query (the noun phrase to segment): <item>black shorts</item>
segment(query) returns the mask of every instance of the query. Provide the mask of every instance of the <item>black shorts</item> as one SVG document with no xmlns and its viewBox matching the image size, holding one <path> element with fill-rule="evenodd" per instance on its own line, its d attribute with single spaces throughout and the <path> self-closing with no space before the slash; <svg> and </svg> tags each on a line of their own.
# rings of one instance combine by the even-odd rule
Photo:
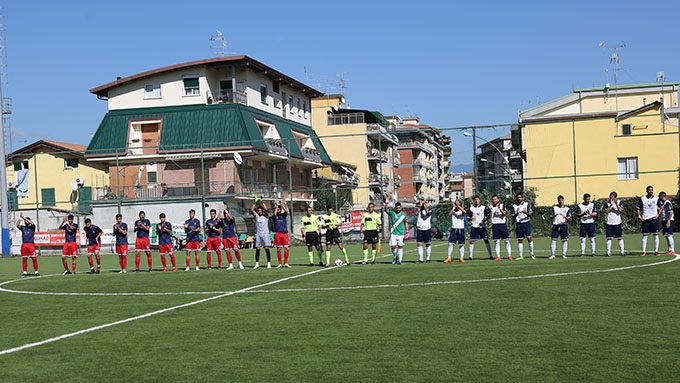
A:
<svg viewBox="0 0 680 383">
<path fill-rule="evenodd" d="M 339 229 L 334 229 L 330 230 L 327 230 L 325 237 L 326 244 L 331 245 L 337 244 L 341 244 L 342 242 L 342 236 Z"/>
<path fill-rule="evenodd" d="M 317 232 L 309 232 L 305 233 L 305 242 L 308 247 L 318 247 L 320 246 L 319 235 Z"/>
<path fill-rule="evenodd" d="M 379 241 L 379 234 L 377 230 L 365 230 L 364 232 L 364 236 L 363 243 L 366 244 L 377 244 Z"/>
</svg>

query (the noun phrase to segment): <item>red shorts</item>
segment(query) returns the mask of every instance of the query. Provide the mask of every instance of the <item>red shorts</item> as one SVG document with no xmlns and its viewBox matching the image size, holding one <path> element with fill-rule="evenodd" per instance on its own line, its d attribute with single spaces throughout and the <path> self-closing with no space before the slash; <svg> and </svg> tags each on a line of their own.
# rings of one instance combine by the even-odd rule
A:
<svg viewBox="0 0 680 383">
<path fill-rule="evenodd" d="M 201 249 L 201 245 L 200 242 L 196 241 L 191 241 L 193 242 L 188 242 L 186 245 L 186 250 L 199 250 Z"/>
<path fill-rule="evenodd" d="M 95 253 L 100 251 L 100 245 L 88 245 L 87 249 L 87 253 L 90 254 L 95 254 Z"/>
<path fill-rule="evenodd" d="M 68 243 L 64 243 L 63 248 L 62 255 L 71 256 L 77 256 L 78 254 L 78 247 L 76 243 L 74 242 L 66 242 Z"/>
<path fill-rule="evenodd" d="M 122 245 L 117 245 L 115 246 L 115 250 L 116 254 L 121 255 L 126 255 L 128 250 L 128 245 L 126 244 Z"/>
<path fill-rule="evenodd" d="M 238 249 L 238 241 L 236 237 L 229 237 L 227 238 L 223 238 L 223 245 L 225 249 Z"/>
<path fill-rule="evenodd" d="M 277 232 L 275 233 L 274 234 L 274 239 L 273 244 L 275 247 L 279 247 L 288 246 L 289 244 L 289 237 L 288 233 L 283 233 Z"/>
<path fill-rule="evenodd" d="M 209 237 L 206 244 L 208 252 L 209 251 L 215 251 L 220 249 L 221 241 L 219 237 Z"/>
<path fill-rule="evenodd" d="M 34 244 L 32 243 L 23 243 L 21 246 L 21 256 L 24 257 L 35 257 L 36 253 L 36 249 Z"/>
<path fill-rule="evenodd" d="M 147 236 L 146 238 L 136 238 L 135 246 L 135 250 L 138 251 L 146 251 L 150 250 L 150 240 Z"/>
<path fill-rule="evenodd" d="M 160 255 L 161 254 L 172 254 L 173 252 L 173 245 L 171 244 L 159 244 L 158 246 Z"/>
</svg>

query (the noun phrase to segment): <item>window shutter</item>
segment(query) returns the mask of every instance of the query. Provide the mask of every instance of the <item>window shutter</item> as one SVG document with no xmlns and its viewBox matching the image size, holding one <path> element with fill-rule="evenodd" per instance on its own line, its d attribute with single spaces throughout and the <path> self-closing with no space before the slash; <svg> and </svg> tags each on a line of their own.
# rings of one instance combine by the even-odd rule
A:
<svg viewBox="0 0 680 383">
<path fill-rule="evenodd" d="M 42 205 L 45 206 L 55 206 L 56 204 L 55 189 L 53 188 L 44 188 L 42 189 L 41 190 L 41 195 Z"/>
<path fill-rule="evenodd" d="M 187 88 L 195 88 L 199 87 L 199 79 L 197 78 L 186 78 L 182 81 L 184 81 L 184 87 Z"/>
</svg>

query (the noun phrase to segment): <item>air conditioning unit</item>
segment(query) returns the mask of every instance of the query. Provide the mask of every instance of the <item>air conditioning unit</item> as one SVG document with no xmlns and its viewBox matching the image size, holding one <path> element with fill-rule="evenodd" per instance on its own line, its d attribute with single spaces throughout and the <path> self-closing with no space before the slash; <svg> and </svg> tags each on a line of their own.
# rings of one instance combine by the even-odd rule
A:
<svg viewBox="0 0 680 383">
<path fill-rule="evenodd" d="M 8 189 L 15 189 L 17 186 L 15 182 L 11 181 L 9 181 L 7 185 Z"/>
</svg>

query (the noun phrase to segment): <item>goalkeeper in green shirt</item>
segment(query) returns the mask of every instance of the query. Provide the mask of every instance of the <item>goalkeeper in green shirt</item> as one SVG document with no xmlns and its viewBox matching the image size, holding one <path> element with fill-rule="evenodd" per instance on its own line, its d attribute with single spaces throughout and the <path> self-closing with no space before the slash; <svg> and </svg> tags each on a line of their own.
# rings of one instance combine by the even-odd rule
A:
<svg viewBox="0 0 680 383">
<path fill-rule="evenodd" d="M 363 214 L 361 224 L 361 231 L 364 235 L 363 242 L 363 254 L 364 258 L 362 264 L 367 264 L 368 260 L 368 248 L 370 243 L 372 250 L 372 262 L 374 265 L 377 251 L 377 246 L 380 240 L 380 230 L 382 226 L 381 217 L 380 213 L 374 211 L 374 203 L 369 203 L 367 211 Z"/>
<path fill-rule="evenodd" d="M 327 213 L 322 216 L 322 228 L 326 229 L 325 239 L 326 241 L 326 265 L 330 266 L 331 251 L 332 245 L 337 244 L 339 249 L 341 250 L 344 256 L 345 262 L 348 266 L 350 263 L 347 254 L 347 252 L 343 245 L 342 235 L 339 228 L 342 223 L 342 221 L 339 215 L 335 213 L 333 207 L 329 206 L 327 209 Z"/>
<path fill-rule="evenodd" d="M 307 207 L 306 214 L 301 219 L 301 232 L 307 246 L 309 259 L 309 266 L 314 266 L 313 249 L 316 248 L 319 259 L 319 266 L 323 266 L 322 257 L 322 248 L 320 242 L 319 233 L 318 216 L 312 214 L 313 211 L 311 207 Z"/>
<path fill-rule="evenodd" d="M 405 235 L 408 230 L 407 214 L 402 210 L 402 206 L 400 202 L 395 203 L 395 209 L 388 212 L 390 219 L 390 237 L 389 244 L 392 250 L 393 258 L 392 264 L 402 264 L 403 260 L 403 251 Z"/>
</svg>

